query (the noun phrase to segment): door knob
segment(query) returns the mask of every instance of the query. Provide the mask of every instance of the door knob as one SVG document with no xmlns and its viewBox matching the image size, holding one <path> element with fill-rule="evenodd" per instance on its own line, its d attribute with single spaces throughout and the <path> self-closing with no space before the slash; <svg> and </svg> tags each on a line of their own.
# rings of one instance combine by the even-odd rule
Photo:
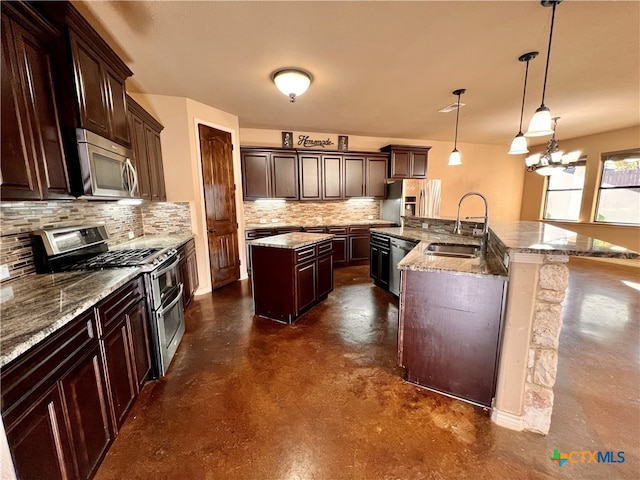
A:
<svg viewBox="0 0 640 480">
<path fill-rule="evenodd" d="M 208 231 L 208 233 L 215 233 L 216 231 L 215 229 L 211 228 L 209 228 Z"/>
</svg>

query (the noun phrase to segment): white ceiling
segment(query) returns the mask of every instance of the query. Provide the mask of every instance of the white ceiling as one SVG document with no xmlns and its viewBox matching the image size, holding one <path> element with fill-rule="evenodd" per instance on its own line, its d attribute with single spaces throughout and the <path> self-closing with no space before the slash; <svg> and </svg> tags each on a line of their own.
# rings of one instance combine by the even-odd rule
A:
<svg viewBox="0 0 640 480">
<path fill-rule="evenodd" d="M 530 65 L 524 129 L 541 100 L 547 46 L 552 9 L 543 7 L 538 0 L 514 1 L 466 1 L 363 2 L 175 1 L 73 1 L 76 6 L 136 74 L 127 83 L 130 91 L 191 98 L 238 116 L 241 127 L 437 140 L 453 140 L 456 113 L 436 113 L 441 108 L 454 102 L 453 89 L 467 88 L 460 114 L 459 142 L 509 145 L 518 129 L 525 65 L 516 59 L 525 52 L 536 50 L 541 53 Z M 560 116 L 558 138 L 571 138 L 640 124 L 640 2 L 566 0 L 557 7 L 546 100 L 554 116 Z M 294 65 L 312 72 L 314 80 L 308 91 L 293 104 L 275 88 L 269 77 L 275 69 Z M 540 138 L 531 143 L 547 142 Z"/>
</svg>

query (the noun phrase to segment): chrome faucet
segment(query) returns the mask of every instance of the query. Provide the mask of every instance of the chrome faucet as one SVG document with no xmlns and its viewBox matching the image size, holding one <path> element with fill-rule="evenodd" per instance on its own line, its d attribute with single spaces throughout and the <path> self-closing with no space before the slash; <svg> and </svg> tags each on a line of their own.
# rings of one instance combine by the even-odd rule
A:
<svg viewBox="0 0 640 480">
<path fill-rule="evenodd" d="M 481 249 L 483 254 L 486 253 L 488 238 L 488 220 L 489 222 L 488 202 L 485 196 L 478 192 L 468 192 L 462 196 L 460 200 L 458 205 L 457 216 L 455 224 L 453 231 L 454 234 L 461 234 L 461 227 L 460 212 L 461 206 L 465 198 L 475 195 L 480 197 L 484 202 L 485 207 L 483 232 L 482 238 Z M 466 218 L 472 218 L 471 216 Z"/>
</svg>

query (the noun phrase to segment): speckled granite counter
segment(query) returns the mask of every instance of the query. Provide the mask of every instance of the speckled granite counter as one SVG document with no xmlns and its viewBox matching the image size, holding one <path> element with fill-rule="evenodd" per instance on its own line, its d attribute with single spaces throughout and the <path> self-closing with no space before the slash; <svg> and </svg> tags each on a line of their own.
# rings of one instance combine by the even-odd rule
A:
<svg viewBox="0 0 640 480">
<path fill-rule="evenodd" d="M 323 234 L 300 232 L 292 232 L 249 241 L 247 245 L 289 249 L 294 249 L 332 239 L 335 236 L 331 234 Z"/>
<path fill-rule="evenodd" d="M 31 274 L 2 285 L 1 289 L 3 301 L 0 305 L 1 314 L 0 333 L 0 367 L 5 365 L 34 346 L 125 284 L 140 274 L 138 268 L 120 268 L 115 269 L 47 274 Z"/>
<path fill-rule="evenodd" d="M 490 222 L 490 230 L 496 240 L 504 246 L 506 251 L 512 252 L 546 254 L 562 254 L 572 256 L 601 257 L 624 259 L 640 259 L 640 253 L 565 229 L 544 222 L 528 221 L 518 222 Z"/>
<path fill-rule="evenodd" d="M 149 235 L 136 238 L 132 240 L 113 247 L 113 250 L 135 249 L 142 248 L 152 248 L 156 247 L 165 248 L 178 248 L 193 238 L 193 234 L 187 234 L 183 235 Z"/>
<path fill-rule="evenodd" d="M 501 262 L 494 254 L 490 253 L 485 256 L 474 258 L 462 258 L 427 255 L 423 253 L 429 243 L 447 243 L 471 245 L 480 245 L 480 238 L 457 235 L 414 228 L 398 227 L 396 228 L 376 228 L 371 230 L 372 233 L 379 233 L 402 239 L 417 241 L 421 242 L 398 263 L 398 268 L 402 270 L 429 271 L 445 271 L 457 274 L 474 275 L 486 275 L 506 277 L 507 273 Z"/>
</svg>

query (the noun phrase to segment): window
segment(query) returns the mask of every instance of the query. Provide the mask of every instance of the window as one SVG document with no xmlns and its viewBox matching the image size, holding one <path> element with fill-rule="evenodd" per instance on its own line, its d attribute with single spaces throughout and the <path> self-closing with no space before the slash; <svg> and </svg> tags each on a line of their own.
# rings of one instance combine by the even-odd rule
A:
<svg viewBox="0 0 640 480">
<path fill-rule="evenodd" d="M 630 151 L 610 153 L 602 155 L 603 163 L 602 172 L 598 194 L 598 199 L 595 217 L 595 222 L 640 225 L 640 149 Z"/>
<path fill-rule="evenodd" d="M 578 221 L 579 217 L 585 176 L 586 160 L 582 160 L 571 165 L 563 172 L 554 174 L 548 177 L 544 215 L 544 219 L 574 221 Z"/>
</svg>

